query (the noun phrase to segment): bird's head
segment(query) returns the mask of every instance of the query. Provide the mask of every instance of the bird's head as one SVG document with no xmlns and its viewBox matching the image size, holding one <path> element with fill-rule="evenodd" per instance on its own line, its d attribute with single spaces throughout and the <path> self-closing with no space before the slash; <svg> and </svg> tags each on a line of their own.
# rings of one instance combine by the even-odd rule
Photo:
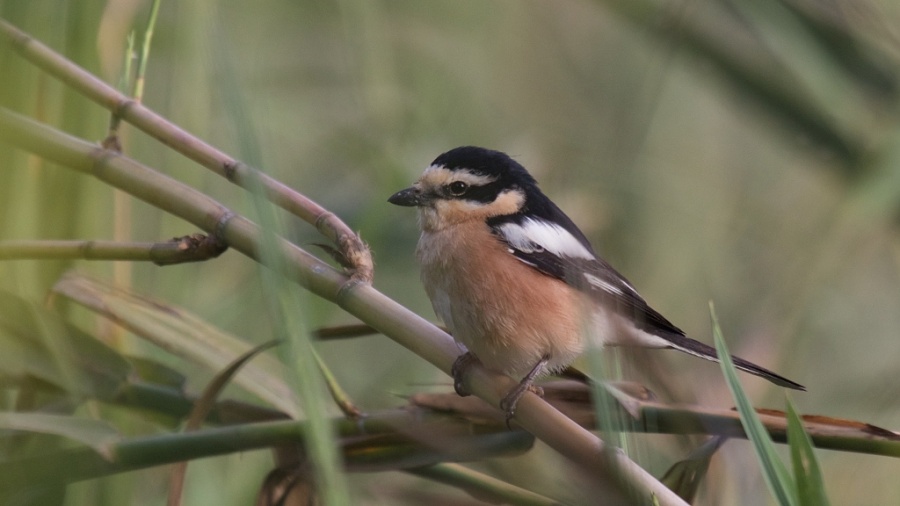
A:
<svg viewBox="0 0 900 506">
<path fill-rule="evenodd" d="M 467 146 L 453 149 L 437 157 L 425 170 L 419 179 L 410 187 L 394 194 L 388 200 L 391 204 L 418 207 L 423 230 L 438 230 L 450 226 L 474 220 L 484 221 L 492 217 L 516 214 L 524 210 L 529 195 L 538 191 L 534 178 L 517 162 L 504 153 L 479 147 Z"/>
</svg>

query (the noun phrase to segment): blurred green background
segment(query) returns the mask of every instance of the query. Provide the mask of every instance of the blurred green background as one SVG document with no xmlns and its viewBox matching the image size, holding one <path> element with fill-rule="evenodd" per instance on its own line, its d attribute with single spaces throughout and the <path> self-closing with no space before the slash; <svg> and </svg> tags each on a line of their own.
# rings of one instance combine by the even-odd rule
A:
<svg viewBox="0 0 900 506">
<path fill-rule="evenodd" d="M 376 256 L 376 287 L 426 317 L 434 318 L 412 262 L 417 233 L 414 214 L 386 203 L 389 194 L 408 185 L 433 158 L 450 148 L 469 143 L 506 151 L 527 167 L 602 252 L 658 310 L 699 340 L 712 343 L 707 301 L 714 301 L 732 352 L 807 385 L 809 393 L 790 393 L 800 411 L 863 420 L 887 428 L 900 428 L 900 388 L 896 379 L 900 354 L 900 136 L 898 106 L 900 59 L 900 6 L 891 0 L 841 1 L 596 1 L 222 1 L 163 2 L 150 57 L 144 104 L 231 155 L 257 166 L 335 212 L 368 242 Z M 196 230 L 145 204 L 118 196 L 101 183 L 0 144 L 0 239 L 60 238 L 161 240 Z M 40 302 L 59 274 L 74 268 L 186 308 L 252 343 L 271 339 L 258 267 L 231 251 L 211 262 L 168 267 L 87 262 L 0 262 L 0 288 Z M 113 85 L 119 80 L 128 32 L 144 26 L 150 2 L 136 0 L 0 1 L 0 15 Z M 357 402 L 368 409 L 398 405 L 402 394 L 449 385 L 447 377 L 385 337 L 321 344 L 322 355 Z M 3 48 L 0 52 L 0 103 L 83 138 L 98 141 L 105 138 L 109 114 Z M 674 352 L 620 352 L 624 377 L 645 382 L 666 400 L 732 406 L 718 367 Z M 892 504 L 900 497 L 900 462 L 886 458 L 821 451 L 824 478 L 833 504 Z M 187 504 L 249 504 L 271 464 L 267 451 L 195 462 L 187 476 Z M 732 441 L 720 451 L 703 486 L 699 504 L 771 505 L 748 442 Z M 208 193 L 241 213 L 253 208 L 245 193 L 126 125 L 124 153 Z M 166 472 L 151 469 L 72 487 L 66 504 L 164 504 Z M 351 476 L 357 504 L 413 504 L 442 498 L 466 504 L 467 495 L 398 473 Z M 543 460 L 555 458 L 540 447 L 534 455 L 485 465 L 500 475 L 552 493 L 559 485 Z M 630 447 L 633 458 L 658 476 L 691 448 L 672 436 L 635 436 Z M 759 406 L 783 409 L 783 390 L 745 374 L 743 382 Z M 312 327 L 353 321 L 328 303 L 310 299 L 305 312 Z M 190 366 L 127 337 L 123 345 L 188 371 Z M 298 219 L 288 225 L 303 247 L 322 240 Z M 190 386 L 200 390 L 213 373 L 196 370 Z M 130 418 L 128 432 L 146 429 Z"/>
</svg>

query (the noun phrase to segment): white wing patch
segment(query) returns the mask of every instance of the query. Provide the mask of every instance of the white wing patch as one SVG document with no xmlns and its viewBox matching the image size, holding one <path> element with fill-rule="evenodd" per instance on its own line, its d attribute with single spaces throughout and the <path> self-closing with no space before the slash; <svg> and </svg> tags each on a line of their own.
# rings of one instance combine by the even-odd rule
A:
<svg viewBox="0 0 900 506">
<path fill-rule="evenodd" d="M 589 273 L 583 273 L 583 275 L 590 285 L 594 286 L 594 287 L 609 293 L 621 296 L 624 295 L 623 291 L 619 288 L 612 284 L 600 278 Z"/>
<path fill-rule="evenodd" d="M 518 250 L 528 253 L 546 251 L 561 257 L 588 259 L 594 259 L 594 255 L 570 233 L 564 228 L 556 224 L 532 218 L 526 218 L 521 224 L 509 223 L 504 224 L 499 227 L 505 239 L 509 245 Z"/>
</svg>

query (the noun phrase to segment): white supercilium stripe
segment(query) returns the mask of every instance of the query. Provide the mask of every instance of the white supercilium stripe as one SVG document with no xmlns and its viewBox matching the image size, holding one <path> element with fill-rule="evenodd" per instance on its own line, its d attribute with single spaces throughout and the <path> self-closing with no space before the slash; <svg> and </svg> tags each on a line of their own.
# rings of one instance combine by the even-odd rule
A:
<svg viewBox="0 0 900 506">
<path fill-rule="evenodd" d="M 429 179 L 435 185 L 442 185 L 454 181 L 460 181 L 473 186 L 482 186 L 490 183 L 496 181 L 496 177 L 478 174 L 465 170 L 451 170 L 439 165 L 429 165 L 420 179 Z"/>
<path fill-rule="evenodd" d="M 500 228 L 506 241 L 513 247 L 524 252 L 534 252 L 542 249 L 558 256 L 572 258 L 593 259 L 594 257 L 586 247 L 564 228 L 556 224 L 531 218 L 527 218 L 520 224 L 511 223 L 503 224 Z"/>
</svg>

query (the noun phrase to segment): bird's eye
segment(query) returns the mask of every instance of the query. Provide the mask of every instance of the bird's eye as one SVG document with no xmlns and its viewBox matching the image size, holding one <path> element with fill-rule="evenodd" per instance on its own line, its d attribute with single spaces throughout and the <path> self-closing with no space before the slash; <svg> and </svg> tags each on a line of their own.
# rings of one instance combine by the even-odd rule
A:
<svg viewBox="0 0 900 506">
<path fill-rule="evenodd" d="M 456 181 L 449 184 L 447 188 L 450 194 L 454 196 L 460 196 L 464 194 L 468 189 L 469 185 L 461 181 Z"/>
</svg>

